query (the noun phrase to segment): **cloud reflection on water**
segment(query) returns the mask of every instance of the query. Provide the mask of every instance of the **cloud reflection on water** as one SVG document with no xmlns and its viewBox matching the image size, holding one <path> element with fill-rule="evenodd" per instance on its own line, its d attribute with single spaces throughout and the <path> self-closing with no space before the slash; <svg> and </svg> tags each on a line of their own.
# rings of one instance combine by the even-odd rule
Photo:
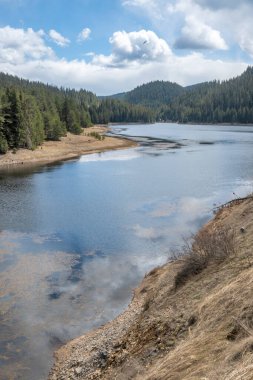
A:
<svg viewBox="0 0 253 380">
<path fill-rule="evenodd" d="M 6 267 L 0 281 L 1 289 L 1 314 L 5 319 L 5 332 L 1 345 L 5 359 L 1 364 L 0 377 L 4 379 L 4 371 L 20 373 L 23 379 L 42 379 L 46 377 L 46 371 L 52 363 L 52 352 L 57 345 L 109 320 L 116 316 L 128 303 L 131 296 L 131 291 L 137 284 L 145 272 L 164 261 L 161 256 L 147 257 L 143 254 L 132 256 L 127 253 L 116 256 L 104 256 L 100 253 L 92 252 L 83 252 L 83 258 L 80 262 L 80 254 L 76 254 L 60 251 L 53 252 L 44 250 L 43 242 L 48 241 L 49 237 L 39 239 L 39 235 L 14 233 L 9 242 L 10 234 L 2 232 L 1 239 L 7 247 L 4 258 L 15 257 L 15 263 Z M 22 249 L 22 242 L 26 245 L 29 238 L 31 243 L 36 242 L 40 246 L 40 251 L 23 254 L 16 250 L 16 242 Z M 78 281 L 73 280 L 73 269 L 79 261 L 81 264 L 74 276 L 78 276 Z M 30 369 L 23 371 L 19 368 L 21 364 Z M 2 254 L 0 261 L 0 266 L 4 263 Z M 16 338 L 20 337 L 18 345 Z"/>
<path fill-rule="evenodd" d="M 82 163 L 84 162 L 88 163 L 86 162 L 116 161 L 123 161 L 135 159 L 140 157 L 141 155 L 137 150 L 133 149 L 128 149 L 130 150 L 120 150 L 110 151 L 98 153 L 90 154 L 81 156 L 81 157 L 78 162 Z"/>
</svg>

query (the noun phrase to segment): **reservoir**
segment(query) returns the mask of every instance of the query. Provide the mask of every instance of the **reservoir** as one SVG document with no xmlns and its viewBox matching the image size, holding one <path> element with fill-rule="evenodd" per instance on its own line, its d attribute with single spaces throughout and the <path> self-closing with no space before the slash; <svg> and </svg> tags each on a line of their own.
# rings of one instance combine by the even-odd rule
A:
<svg viewBox="0 0 253 380">
<path fill-rule="evenodd" d="M 110 134 L 129 137 L 140 144 L 135 148 L 86 155 L 74 160 L 41 167 L 11 169 L 0 172 L 0 379 L 45 380 L 53 361 L 53 352 L 65 342 L 117 316 L 130 302 L 133 290 L 146 272 L 169 259 L 171 252 L 182 244 L 183 239 L 190 236 L 212 217 L 214 208 L 229 200 L 253 192 L 253 126 L 211 126 L 168 124 L 162 123 L 150 125 L 113 125 Z"/>
</svg>

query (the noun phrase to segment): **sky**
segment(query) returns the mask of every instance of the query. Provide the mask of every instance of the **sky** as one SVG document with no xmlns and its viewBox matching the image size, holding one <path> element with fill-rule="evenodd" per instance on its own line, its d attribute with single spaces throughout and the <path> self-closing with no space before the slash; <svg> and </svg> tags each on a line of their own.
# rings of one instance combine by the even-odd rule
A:
<svg viewBox="0 0 253 380">
<path fill-rule="evenodd" d="M 176 82 L 184 86 L 215 79 L 225 80 L 241 74 L 253 61 L 253 0 L 70 0 L 0 0 L 0 71 L 28 79 L 70 88 L 83 88 L 94 92 L 99 95 L 106 95 L 130 90 L 138 85 L 156 80 L 163 80 Z"/>
</svg>

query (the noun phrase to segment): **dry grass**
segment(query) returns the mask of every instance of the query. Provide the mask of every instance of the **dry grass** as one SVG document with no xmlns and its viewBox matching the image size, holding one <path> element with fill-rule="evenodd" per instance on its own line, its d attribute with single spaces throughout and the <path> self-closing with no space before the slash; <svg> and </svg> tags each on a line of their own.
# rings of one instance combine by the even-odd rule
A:
<svg viewBox="0 0 253 380">
<path fill-rule="evenodd" d="M 214 287 L 210 293 L 205 295 L 206 288 L 204 286 L 201 292 L 201 300 L 195 304 L 195 311 L 197 318 L 197 322 L 192 328 L 190 332 L 182 340 L 178 340 L 174 350 L 168 352 L 161 358 L 152 364 L 144 376 L 137 378 L 144 380 L 198 380 L 202 379 L 211 380 L 226 380 L 253 379 L 252 365 L 253 361 L 253 337 L 252 333 L 253 321 L 253 302 L 252 298 L 253 286 L 253 269 L 249 268 L 237 276 L 231 281 L 224 286 L 223 282 Z M 187 309 L 190 303 L 193 310 L 194 304 L 192 300 L 185 300 L 185 305 Z M 223 276 L 227 273 L 224 271 Z"/>
<path fill-rule="evenodd" d="M 175 278 L 175 286 L 176 288 L 184 284 L 190 277 L 198 274 L 204 270 L 211 263 L 216 263 L 217 265 L 236 253 L 235 234 L 233 230 L 224 227 L 216 230 L 211 230 L 205 229 L 201 231 L 195 236 L 192 239 L 192 244 L 186 241 L 179 254 L 182 259 L 183 263 Z"/>
</svg>

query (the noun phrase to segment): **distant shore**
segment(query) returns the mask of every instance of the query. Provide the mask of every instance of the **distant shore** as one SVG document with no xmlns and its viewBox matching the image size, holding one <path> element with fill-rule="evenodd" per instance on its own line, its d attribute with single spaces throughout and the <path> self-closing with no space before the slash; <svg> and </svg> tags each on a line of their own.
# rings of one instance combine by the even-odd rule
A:
<svg viewBox="0 0 253 380">
<path fill-rule="evenodd" d="M 188 125 L 207 126 L 241 126 L 248 127 L 246 126 L 252 127 L 253 125 L 253 123 L 235 123 L 237 122 L 232 123 L 226 122 L 228 123 L 222 123 L 218 122 L 216 123 L 210 122 L 212 123 L 204 122 L 188 122 L 170 121 L 161 120 L 159 121 L 155 121 L 154 123 L 163 124 L 173 124 L 184 125 Z M 149 123 L 152 124 L 154 124 L 153 123 Z"/>
<path fill-rule="evenodd" d="M 93 127 L 85 129 L 81 135 L 74 135 L 69 133 L 59 141 L 45 141 L 41 146 L 37 147 L 34 151 L 26 149 L 20 149 L 15 152 L 10 151 L 5 154 L 0 156 L 0 170 L 16 167 L 47 164 L 60 161 L 76 158 L 82 155 L 107 151 L 108 150 L 123 149 L 137 146 L 137 144 L 133 141 L 123 138 L 104 136 L 104 139 L 99 140 L 89 134 L 93 132 L 96 132 L 103 136 L 109 128 L 101 124 Z"/>
</svg>

